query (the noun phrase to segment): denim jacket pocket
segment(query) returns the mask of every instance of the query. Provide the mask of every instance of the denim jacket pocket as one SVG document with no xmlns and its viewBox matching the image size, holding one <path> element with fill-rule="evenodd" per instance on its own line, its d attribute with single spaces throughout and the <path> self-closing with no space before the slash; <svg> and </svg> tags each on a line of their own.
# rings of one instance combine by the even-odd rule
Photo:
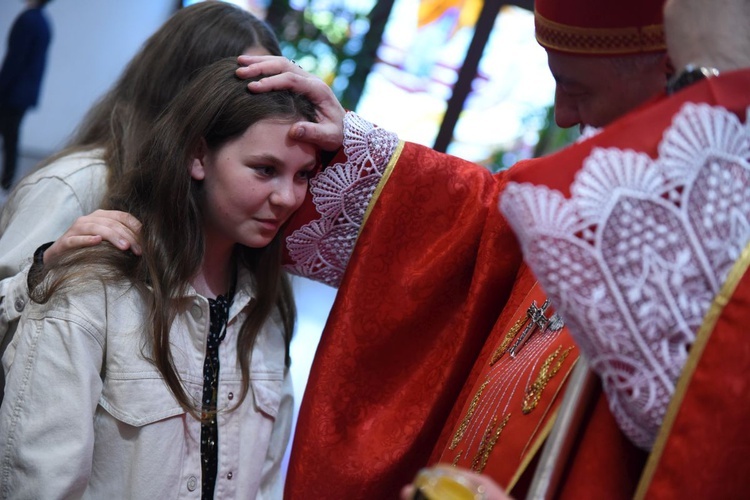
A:
<svg viewBox="0 0 750 500">
<path fill-rule="evenodd" d="M 282 380 L 262 379 L 253 379 L 251 383 L 254 401 L 257 408 L 262 412 L 275 420 L 277 416 L 282 396 L 283 386 Z"/>
<path fill-rule="evenodd" d="M 102 408 L 119 421 L 137 427 L 144 426 L 167 418 L 186 413 L 185 409 L 179 404 L 166 384 L 159 376 L 148 378 L 110 378 L 105 381 L 99 403 Z"/>
</svg>

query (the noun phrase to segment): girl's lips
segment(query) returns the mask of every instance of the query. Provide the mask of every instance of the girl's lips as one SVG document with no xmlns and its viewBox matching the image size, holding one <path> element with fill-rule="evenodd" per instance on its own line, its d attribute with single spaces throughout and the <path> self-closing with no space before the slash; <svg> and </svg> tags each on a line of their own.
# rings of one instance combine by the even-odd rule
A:
<svg viewBox="0 0 750 500">
<path fill-rule="evenodd" d="M 277 230 L 280 225 L 280 221 L 276 219 L 264 219 L 256 218 L 255 220 L 264 228 L 271 230 Z"/>
</svg>

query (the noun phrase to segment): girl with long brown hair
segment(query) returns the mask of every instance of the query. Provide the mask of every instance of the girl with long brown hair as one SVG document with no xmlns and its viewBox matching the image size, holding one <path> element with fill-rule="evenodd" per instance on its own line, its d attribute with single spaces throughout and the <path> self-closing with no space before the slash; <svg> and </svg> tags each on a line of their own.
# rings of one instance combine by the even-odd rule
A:
<svg viewBox="0 0 750 500">
<path fill-rule="evenodd" d="M 206 1 L 178 10 L 148 39 L 124 69 L 120 77 L 86 114 L 67 146 L 60 152 L 45 160 L 15 187 L 0 214 L 0 342 L 8 329 L 12 332 L 15 322 L 28 301 L 26 269 L 37 247 L 60 237 L 77 219 L 98 210 L 107 186 L 117 184 L 122 176 L 133 164 L 133 159 L 143 141 L 147 138 L 151 125 L 177 92 L 187 84 L 200 69 L 222 58 L 244 54 L 281 54 L 275 35 L 266 24 L 242 8 L 221 1 Z M 39 259 L 56 255 L 67 240 L 62 239 L 45 252 L 38 255 Z M 86 221 L 90 225 L 96 218 L 89 217 Z M 78 238 L 90 244 L 92 239 Z"/>
<path fill-rule="evenodd" d="M 288 132 L 295 121 L 315 121 L 315 109 L 307 99 L 287 91 L 251 94 L 235 74 L 235 57 L 211 65 L 178 94 L 154 126 L 130 169 L 110 188 L 104 207 L 129 212 L 142 221 L 140 257 L 107 244 L 81 249 L 46 265 L 42 283 L 36 288 L 5 358 L 6 398 L 0 409 L 0 480 L 4 496 L 29 498 L 74 497 L 168 498 L 202 492 L 202 498 L 279 498 L 282 489 L 280 464 L 291 429 L 292 403 L 288 350 L 294 324 L 294 300 L 281 264 L 281 228 L 303 201 L 318 154 L 312 146 L 289 139 Z"/>
</svg>

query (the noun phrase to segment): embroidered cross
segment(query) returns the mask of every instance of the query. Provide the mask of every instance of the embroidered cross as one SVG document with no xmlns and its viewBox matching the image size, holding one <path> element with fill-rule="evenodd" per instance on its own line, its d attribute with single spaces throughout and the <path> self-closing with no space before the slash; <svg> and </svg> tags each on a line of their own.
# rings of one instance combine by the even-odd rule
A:
<svg viewBox="0 0 750 500">
<path fill-rule="evenodd" d="M 537 331 L 544 333 L 548 331 L 558 331 L 562 328 L 563 324 L 562 318 L 556 313 L 550 317 L 546 317 L 545 313 L 551 302 L 547 298 L 540 308 L 534 300 L 526 313 L 527 319 L 527 323 L 521 334 L 513 345 L 508 351 L 511 358 L 515 358 L 518 353 L 532 335 Z"/>
</svg>

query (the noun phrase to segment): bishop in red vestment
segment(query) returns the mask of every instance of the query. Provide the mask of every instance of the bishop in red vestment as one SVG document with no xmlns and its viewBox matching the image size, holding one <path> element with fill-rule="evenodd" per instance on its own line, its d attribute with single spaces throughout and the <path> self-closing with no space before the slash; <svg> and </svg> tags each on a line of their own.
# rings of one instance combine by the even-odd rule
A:
<svg viewBox="0 0 750 500">
<path fill-rule="evenodd" d="M 744 396 L 750 388 L 746 371 L 750 363 L 750 343 L 745 332 L 750 296 L 750 137 L 746 113 L 750 104 L 750 69 L 729 72 L 701 82 L 613 123 L 599 134 L 550 157 L 516 165 L 500 205 L 516 229 L 527 260 L 568 323 L 575 340 L 601 379 L 605 397 L 593 400 L 577 446 L 568 458 L 560 496 L 573 498 L 588 494 L 588 486 L 610 476 L 620 489 L 598 491 L 605 498 L 635 489 L 637 498 L 738 498 L 746 495 L 750 466 L 750 440 L 744 427 L 750 415 Z M 640 467 L 633 445 L 649 454 L 645 467 Z M 559 278 L 574 269 L 577 280 Z M 619 430 L 611 428 L 613 415 Z"/>
<path fill-rule="evenodd" d="M 291 226 L 288 247 L 294 271 L 340 287 L 314 361 L 297 426 L 286 487 L 288 498 L 392 498 L 428 463 L 445 461 L 491 475 L 503 486 L 522 493 L 539 450 L 553 422 L 565 383 L 579 355 L 560 317 L 523 262 L 514 236 L 496 205 L 507 183 L 507 173 L 492 175 L 484 168 L 399 139 L 351 114 L 346 115 L 344 153 L 312 183 L 310 203 Z M 660 1 L 643 1 L 640 11 L 623 16 L 593 15 L 591 1 L 568 2 L 581 20 L 580 25 L 569 24 L 576 16 L 550 2 L 537 2 L 537 31 L 540 42 L 550 50 L 594 57 L 664 51 Z"/>
</svg>

